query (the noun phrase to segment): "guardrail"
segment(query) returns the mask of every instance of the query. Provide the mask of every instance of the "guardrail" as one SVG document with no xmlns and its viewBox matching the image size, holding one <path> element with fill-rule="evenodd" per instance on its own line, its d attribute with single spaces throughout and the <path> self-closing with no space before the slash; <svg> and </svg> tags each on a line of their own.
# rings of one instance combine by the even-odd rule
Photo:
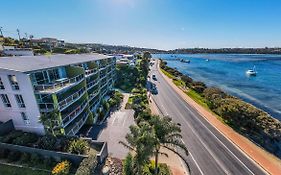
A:
<svg viewBox="0 0 281 175">
<path fill-rule="evenodd" d="M 70 113 L 62 119 L 63 127 L 65 127 L 79 115 L 80 115 L 82 111 L 86 108 L 87 104 L 87 100 L 83 101 L 81 105 L 80 105 Z"/>
<path fill-rule="evenodd" d="M 66 107 L 71 104 L 78 99 L 83 95 L 84 95 L 84 94 L 86 90 L 87 89 L 83 88 L 81 89 L 70 96 L 66 98 L 65 99 L 60 101 L 59 104 L 59 109 L 62 110 Z"/>
<path fill-rule="evenodd" d="M 84 78 L 84 75 L 82 74 L 79 75 L 69 79 L 63 80 L 62 81 L 49 84 L 44 84 L 34 85 L 35 92 L 36 91 L 41 91 L 52 90 L 61 88 L 71 84 L 74 83 L 78 82 Z"/>
</svg>

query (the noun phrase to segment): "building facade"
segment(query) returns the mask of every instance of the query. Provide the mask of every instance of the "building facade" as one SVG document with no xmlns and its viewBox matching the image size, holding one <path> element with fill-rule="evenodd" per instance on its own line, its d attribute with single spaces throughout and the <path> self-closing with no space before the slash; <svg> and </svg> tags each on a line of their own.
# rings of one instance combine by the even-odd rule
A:
<svg viewBox="0 0 281 175">
<path fill-rule="evenodd" d="M 43 56 L 21 57 L 5 57 L 0 59 L 0 121 L 5 122 L 12 119 L 16 129 L 43 134 L 46 132 L 44 125 L 39 120 L 41 115 L 49 115 L 56 110 L 57 117 L 56 121 L 61 133 L 67 135 L 75 135 L 86 122 L 94 124 L 97 120 L 96 112 L 101 102 L 112 88 L 115 80 L 115 72 L 116 62 L 115 57 L 97 54 L 82 54 L 80 55 L 61 55 Z"/>
</svg>

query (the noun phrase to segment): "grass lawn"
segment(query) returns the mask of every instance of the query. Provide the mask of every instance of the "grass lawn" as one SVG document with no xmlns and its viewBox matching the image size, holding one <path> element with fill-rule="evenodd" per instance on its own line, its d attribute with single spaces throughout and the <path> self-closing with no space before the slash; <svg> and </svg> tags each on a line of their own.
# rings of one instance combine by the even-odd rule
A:
<svg viewBox="0 0 281 175">
<path fill-rule="evenodd" d="M 0 174 L 3 175 L 49 175 L 50 173 L 42 171 L 34 170 L 33 170 L 29 168 L 23 168 L 11 166 L 5 165 L 0 164 Z"/>
</svg>

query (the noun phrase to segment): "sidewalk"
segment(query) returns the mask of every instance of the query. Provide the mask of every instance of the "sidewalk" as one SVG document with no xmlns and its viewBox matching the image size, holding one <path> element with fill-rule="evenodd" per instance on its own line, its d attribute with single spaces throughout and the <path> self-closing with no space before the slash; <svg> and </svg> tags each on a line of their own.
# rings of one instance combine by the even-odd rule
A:
<svg viewBox="0 0 281 175">
<path fill-rule="evenodd" d="M 165 155 L 160 155 L 159 158 L 159 162 L 161 163 L 165 163 L 170 167 L 170 171 L 171 169 L 173 175 L 188 175 L 189 173 L 185 169 L 183 164 L 178 156 L 172 152 L 166 149 L 161 149 L 161 151 L 167 153 L 168 155 L 168 157 L 164 156 Z M 152 98 L 150 98 L 149 103 L 151 111 L 153 115 L 159 115 L 160 113 L 157 107 Z"/>
<path fill-rule="evenodd" d="M 199 114 L 203 117 L 220 132 L 237 147 L 247 156 L 262 167 L 262 168 L 270 174 L 275 175 L 281 174 L 281 160 L 269 153 L 264 150 L 253 143 L 245 137 L 241 135 L 236 132 L 230 127 L 224 124 L 216 118 L 216 116 L 206 109 L 200 105 L 198 104 L 173 83 L 171 79 L 164 75 L 160 69 L 158 65 L 157 67 L 158 71 L 162 73 L 161 74 L 164 78 L 177 93 L 190 105 L 195 109 L 197 110 Z"/>
</svg>

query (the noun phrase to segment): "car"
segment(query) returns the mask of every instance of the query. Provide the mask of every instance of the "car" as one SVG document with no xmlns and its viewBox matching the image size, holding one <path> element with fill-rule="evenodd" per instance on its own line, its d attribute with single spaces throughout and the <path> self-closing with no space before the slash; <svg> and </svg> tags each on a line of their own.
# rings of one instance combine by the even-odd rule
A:
<svg viewBox="0 0 281 175">
<path fill-rule="evenodd" d="M 155 74 L 153 74 L 152 77 L 152 79 L 156 81 L 157 79 Z"/>
</svg>

